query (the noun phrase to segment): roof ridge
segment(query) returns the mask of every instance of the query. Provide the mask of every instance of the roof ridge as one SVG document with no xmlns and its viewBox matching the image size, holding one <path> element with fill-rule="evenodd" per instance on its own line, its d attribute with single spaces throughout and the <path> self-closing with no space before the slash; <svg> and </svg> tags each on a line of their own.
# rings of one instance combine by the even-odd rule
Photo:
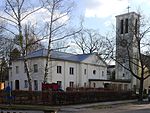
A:
<svg viewBox="0 0 150 113">
<path fill-rule="evenodd" d="M 52 50 L 54 52 L 64 53 L 65 54 L 76 55 L 76 54 L 65 52 Z"/>
<path fill-rule="evenodd" d="M 75 54 L 78 55 L 91 55 L 96 53 L 83 53 L 81 54 Z"/>
<path fill-rule="evenodd" d="M 40 51 L 45 49 L 46 48 L 41 48 L 36 50 L 35 50 L 29 53 L 30 54 Z"/>
</svg>

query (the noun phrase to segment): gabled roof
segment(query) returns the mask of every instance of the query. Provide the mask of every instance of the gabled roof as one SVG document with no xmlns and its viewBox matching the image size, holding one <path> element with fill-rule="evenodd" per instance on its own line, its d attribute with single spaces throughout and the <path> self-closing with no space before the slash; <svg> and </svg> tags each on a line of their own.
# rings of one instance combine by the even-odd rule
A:
<svg viewBox="0 0 150 113">
<path fill-rule="evenodd" d="M 78 55 L 74 54 L 68 53 L 57 51 L 51 51 L 51 58 L 53 59 L 64 60 L 71 61 L 80 62 L 84 60 L 94 54 L 95 53 L 89 54 L 76 54 Z M 29 56 L 26 57 L 31 58 L 42 57 L 46 57 L 47 53 L 48 50 L 46 49 L 41 49 L 36 51 L 35 51 L 27 55 Z"/>
</svg>

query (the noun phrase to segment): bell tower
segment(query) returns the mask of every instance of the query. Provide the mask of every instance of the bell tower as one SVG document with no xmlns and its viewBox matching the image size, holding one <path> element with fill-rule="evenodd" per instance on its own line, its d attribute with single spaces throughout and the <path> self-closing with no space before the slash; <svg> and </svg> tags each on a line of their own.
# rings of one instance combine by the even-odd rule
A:
<svg viewBox="0 0 150 113">
<path fill-rule="evenodd" d="M 138 71 L 138 69 L 136 65 L 132 65 L 138 63 L 138 56 L 137 42 L 136 40 L 139 34 L 139 14 L 138 14 L 134 12 L 129 12 L 124 14 L 116 16 L 116 79 L 119 80 L 126 80 L 131 81 L 131 87 L 132 89 L 135 84 L 136 86 L 136 81 L 135 77 L 132 76 L 130 71 L 127 69 L 131 69 L 131 66 L 134 73 L 137 73 Z"/>
</svg>

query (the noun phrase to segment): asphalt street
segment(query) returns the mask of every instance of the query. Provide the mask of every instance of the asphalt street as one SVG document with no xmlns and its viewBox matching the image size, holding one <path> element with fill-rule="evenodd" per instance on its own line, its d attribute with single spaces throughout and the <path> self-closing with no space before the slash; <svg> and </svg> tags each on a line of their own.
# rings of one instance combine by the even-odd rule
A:
<svg viewBox="0 0 150 113">
<path fill-rule="evenodd" d="M 77 106 L 79 107 L 71 106 L 61 107 L 58 113 L 150 113 L 150 103 L 146 103 L 148 102 L 140 104 L 135 102 L 136 103 L 126 103 L 116 104 L 110 105 L 112 104 L 106 105 L 101 105 L 87 106 L 89 107 L 85 106 L 81 107 Z"/>
</svg>

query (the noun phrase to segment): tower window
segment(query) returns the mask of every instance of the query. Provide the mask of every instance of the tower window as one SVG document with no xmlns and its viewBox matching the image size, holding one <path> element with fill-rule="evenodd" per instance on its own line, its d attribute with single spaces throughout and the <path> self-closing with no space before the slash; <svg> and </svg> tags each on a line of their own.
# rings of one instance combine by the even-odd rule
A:
<svg viewBox="0 0 150 113">
<path fill-rule="evenodd" d="M 19 66 L 16 66 L 16 74 L 20 73 L 19 72 Z"/>
<path fill-rule="evenodd" d="M 126 19 L 125 22 L 125 33 L 128 33 L 128 19 Z"/>
<path fill-rule="evenodd" d="M 120 33 L 123 34 L 123 20 L 121 20 L 120 27 L 121 30 Z"/>
<path fill-rule="evenodd" d="M 135 27 L 135 34 L 137 34 L 137 20 L 136 18 Z"/>
</svg>

